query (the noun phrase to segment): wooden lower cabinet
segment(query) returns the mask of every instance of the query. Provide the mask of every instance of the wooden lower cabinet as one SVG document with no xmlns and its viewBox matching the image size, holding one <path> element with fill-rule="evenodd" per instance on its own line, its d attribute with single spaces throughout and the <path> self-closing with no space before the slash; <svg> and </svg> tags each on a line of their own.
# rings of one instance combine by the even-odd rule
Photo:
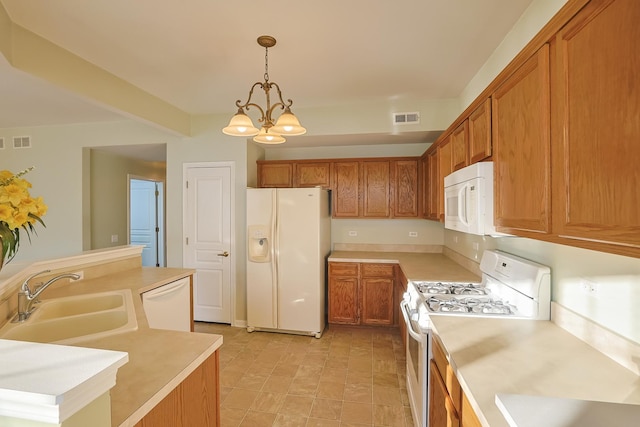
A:
<svg viewBox="0 0 640 427">
<path fill-rule="evenodd" d="M 328 307 L 328 322 L 336 324 L 363 325 L 380 325 L 389 326 L 394 324 L 396 317 L 394 292 L 395 278 L 395 264 L 355 263 L 329 262 Z"/>
<path fill-rule="evenodd" d="M 204 427 L 215 426 L 220 426 L 219 362 L 219 354 L 217 350 L 210 356 L 133 427 L 183 427 L 200 426 Z"/>
<path fill-rule="evenodd" d="M 464 393 L 462 397 L 461 424 L 462 427 L 482 427 L 482 425 L 471 405 L 466 395 Z"/>
<path fill-rule="evenodd" d="M 358 310 L 359 304 L 359 263 L 329 263 L 328 298 L 328 319 L 329 323 L 345 324 L 359 324 L 359 314 Z"/>
<path fill-rule="evenodd" d="M 361 277 L 361 323 L 365 325 L 382 325 L 389 326 L 394 323 L 394 295 L 395 273 L 395 265 L 386 263 L 377 264 L 375 263 L 362 263 L 360 267 Z"/>
<path fill-rule="evenodd" d="M 429 427 L 460 427 L 460 418 L 455 408 L 444 381 L 441 376 L 435 362 L 431 359 L 430 366 L 429 397 Z"/>
<path fill-rule="evenodd" d="M 482 426 L 467 397 L 463 392 L 459 382 L 449 363 L 444 347 L 434 336 L 432 350 L 433 358 L 430 362 L 429 418 L 429 427 L 478 427 Z"/>
</svg>

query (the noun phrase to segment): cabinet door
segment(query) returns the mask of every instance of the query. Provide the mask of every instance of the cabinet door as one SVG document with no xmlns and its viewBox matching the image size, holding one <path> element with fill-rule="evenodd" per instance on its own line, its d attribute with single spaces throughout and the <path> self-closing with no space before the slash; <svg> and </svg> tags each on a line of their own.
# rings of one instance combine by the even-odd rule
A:
<svg viewBox="0 0 640 427">
<path fill-rule="evenodd" d="M 361 280 L 361 323 L 365 325 L 393 325 L 394 301 L 394 278 L 362 278 Z"/>
<path fill-rule="evenodd" d="M 164 427 L 187 426 L 220 426 L 219 355 L 217 350 L 210 356 L 182 382 L 140 420 L 134 427 Z"/>
<path fill-rule="evenodd" d="M 439 181 L 439 163 L 438 150 L 435 149 L 428 153 L 428 168 L 427 201 L 428 205 L 427 210 L 427 218 L 433 220 L 439 220 L 439 200 L 440 194 L 443 189 L 439 189 L 438 185 Z"/>
<path fill-rule="evenodd" d="M 328 286 L 328 323 L 350 324 L 354 325 L 359 323 L 358 309 L 359 305 L 358 291 L 359 285 L 359 279 L 355 277 L 330 276 Z"/>
<path fill-rule="evenodd" d="M 443 140 L 438 147 L 438 168 L 437 193 L 438 219 L 442 222 L 444 222 L 444 178 L 452 172 L 452 157 L 451 138 L 450 136 Z"/>
<path fill-rule="evenodd" d="M 429 422 L 429 427 L 460 427 L 460 419 L 447 392 L 447 389 L 433 360 L 431 360 L 430 365 L 429 396 L 429 412 L 428 416 Z"/>
<path fill-rule="evenodd" d="M 487 98 L 482 105 L 472 112 L 468 119 L 469 127 L 469 163 L 471 164 L 482 161 L 492 155 L 491 122 L 491 99 Z"/>
<path fill-rule="evenodd" d="M 419 169 L 419 184 L 418 188 L 419 194 L 419 205 L 420 217 L 424 218 L 428 218 L 429 204 L 429 155 L 426 151 L 420 158 Z"/>
<path fill-rule="evenodd" d="M 293 163 L 258 163 L 258 186 L 262 188 L 289 188 L 293 187 Z"/>
<path fill-rule="evenodd" d="M 483 427 L 478 417 L 472 407 L 466 395 L 463 393 L 462 399 L 461 422 L 461 427 Z"/>
<path fill-rule="evenodd" d="M 337 218 L 351 218 L 360 216 L 360 202 L 359 195 L 360 191 L 359 166 L 359 162 L 335 162 L 333 165 L 334 170 L 333 193 L 333 216 Z"/>
<path fill-rule="evenodd" d="M 492 125 L 494 149 L 495 209 L 495 223 L 498 230 L 521 235 L 548 233 L 550 229 L 550 136 L 549 45 L 544 45 L 537 53 L 526 62 L 498 88 L 492 97 Z"/>
<path fill-rule="evenodd" d="M 359 323 L 358 309 L 359 305 L 358 288 L 359 290 L 359 263 L 330 262 L 328 268 L 328 319 L 329 323 L 355 324 Z"/>
<path fill-rule="evenodd" d="M 418 218 L 418 159 L 414 160 L 398 160 L 392 162 L 393 168 L 393 217 L 414 218 Z"/>
<path fill-rule="evenodd" d="M 366 161 L 361 163 L 362 169 L 363 213 L 362 217 L 388 218 L 390 215 L 390 161 Z"/>
<path fill-rule="evenodd" d="M 463 168 L 469 164 L 468 155 L 468 127 L 469 125 L 468 120 L 466 120 L 454 130 L 451 136 L 452 167 L 453 171 Z"/>
<path fill-rule="evenodd" d="M 315 187 L 320 186 L 323 188 L 331 188 L 331 162 L 305 163 L 297 162 L 295 166 L 295 176 L 294 183 L 295 187 Z"/>
<path fill-rule="evenodd" d="M 638 256 L 640 247 L 640 68 L 638 44 L 640 40 L 640 3 L 636 0 L 592 1 L 558 33 L 554 46 L 554 106 L 557 110 L 553 125 L 553 166 L 554 188 L 562 189 L 554 194 L 554 233 L 564 237 L 619 244 L 618 252 Z"/>
</svg>

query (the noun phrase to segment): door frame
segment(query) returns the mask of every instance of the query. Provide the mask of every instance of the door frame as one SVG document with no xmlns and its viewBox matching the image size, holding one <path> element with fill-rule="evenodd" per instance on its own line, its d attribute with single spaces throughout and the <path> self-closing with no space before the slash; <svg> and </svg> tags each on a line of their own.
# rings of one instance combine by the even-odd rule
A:
<svg viewBox="0 0 640 427">
<path fill-rule="evenodd" d="M 236 231 L 236 214 L 235 161 L 223 161 L 219 162 L 183 162 L 182 183 L 182 204 L 183 208 L 182 213 L 182 265 L 185 266 L 186 240 L 186 225 L 184 220 L 187 216 L 187 193 L 185 185 L 187 178 L 187 172 L 189 168 L 204 167 L 210 168 L 223 167 L 228 167 L 230 170 L 230 235 L 230 251 L 229 270 L 230 288 L 230 314 L 231 326 L 237 326 L 236 317 L 236 270 L 237 260 Z"/>
<path fill-rule="evenodd" d="M 155 184 L 162 183 L 162 194 L 155 199 L 160 202 L 161 206 L 156 206 L 156 215 L 161 223 L 159 228 L 161 228 L 157 236 L 159 241 L 157 243 L 159 248 L 161 244 L 162 262 L 163 263 L 160 267 L 167 267 L 167 250 L 166 205 L 166 183 L 164 179 L 156 179 L 133 174 L 127 174 L 127 244 L 131 244 L 131 181 L 133 180 L 154 182 Z"/>
</svg>

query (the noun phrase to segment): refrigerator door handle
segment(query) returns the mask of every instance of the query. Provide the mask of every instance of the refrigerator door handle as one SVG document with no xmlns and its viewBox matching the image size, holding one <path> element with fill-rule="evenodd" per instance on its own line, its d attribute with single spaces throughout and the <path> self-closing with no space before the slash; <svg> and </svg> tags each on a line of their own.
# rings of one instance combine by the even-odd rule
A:
<svg viewBox="0 0 640 427">
<path fill-rule="evenodd" d="M 278 306 L 279 260 L 279 227 L 280 229 L 279 218 L 280 215 L 279 210 L 278 190 L 273 190 L 272 211 L 272 239 L 273 243 L 271 248 L 272 252 L 272 323 L 277 329 L 278 325 L 278 319 L 277 312 Z"/>
</svg>

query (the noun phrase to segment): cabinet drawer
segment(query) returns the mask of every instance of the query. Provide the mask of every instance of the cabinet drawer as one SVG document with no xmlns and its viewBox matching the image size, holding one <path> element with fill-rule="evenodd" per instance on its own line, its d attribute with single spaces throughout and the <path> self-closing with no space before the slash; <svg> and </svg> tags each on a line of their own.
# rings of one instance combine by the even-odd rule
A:
<svg viewBox="0 0 640 427">
<path fill-rule="evenodd" d="M 383 264 L 363 263 L 361 269 L 362 267 L 362 277 L 394 277 L 394 264 Z"/>
<path fill-rule="evenodd" d="M 336 276 L 353 276 L 358 277 L 358 263 L 351 263 L 333 262 L 329 262 L 329 274 Z"/>
</svg>

